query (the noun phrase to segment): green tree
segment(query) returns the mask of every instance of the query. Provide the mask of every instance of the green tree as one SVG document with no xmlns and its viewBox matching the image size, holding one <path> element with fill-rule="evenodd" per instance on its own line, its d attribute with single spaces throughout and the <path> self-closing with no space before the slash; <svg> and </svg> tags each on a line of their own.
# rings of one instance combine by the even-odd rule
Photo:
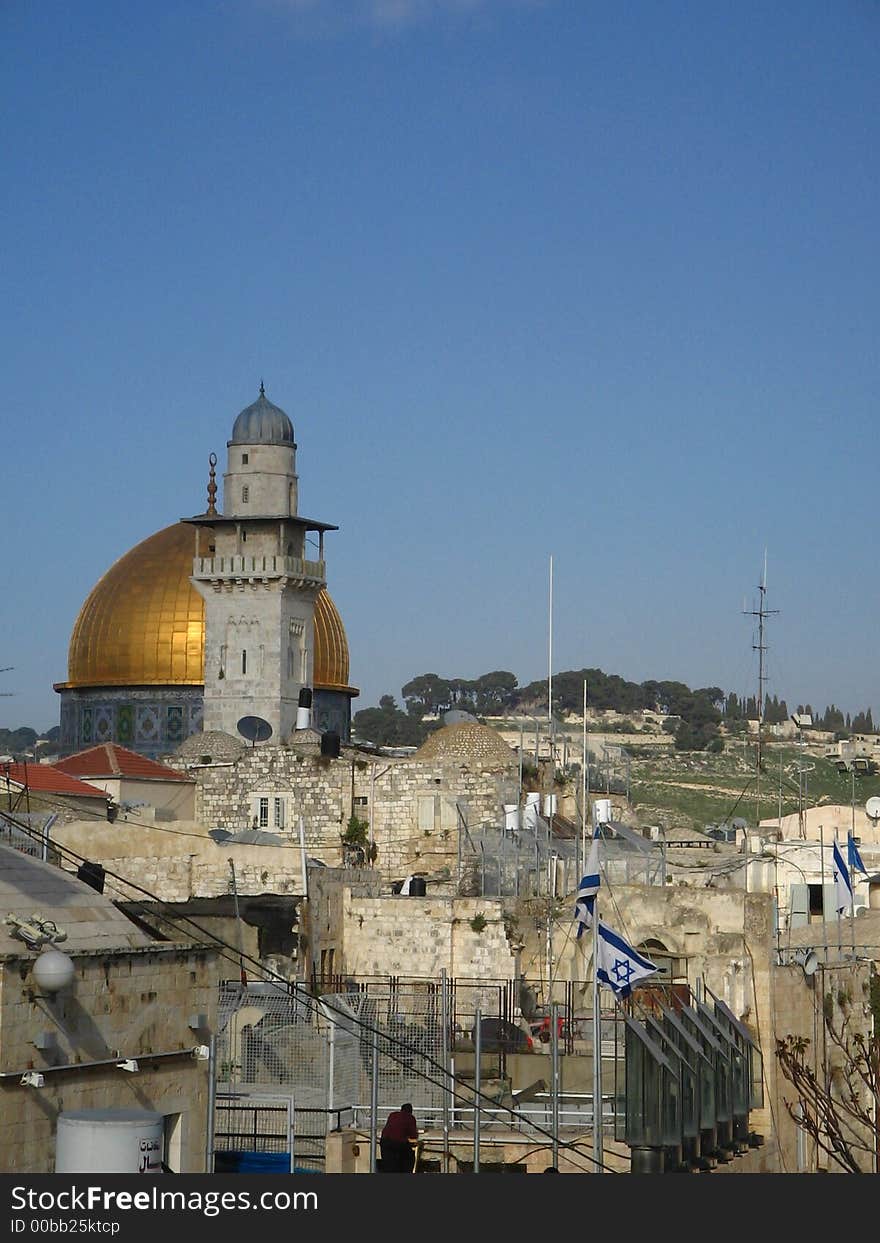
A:
<svg viewBox="0 0 880 1243">
<path fill-rule="evenodd" d="M 377 708 L 364 709 L 355 714 L 353 721 L 353 731 L 360 740 L 386 746 L 418 746 L 427 736 L 429 729 L 421 720 L 399 709 L 393 697 L 389 695 L 383 695 Z"/>
<path fill-rule="evenodd" d="M 401 692 L 409 713 L 419 718 L 424 715 L 431 714 L 450 706 L 452 693 L 449 681 L 441 678 L 435 672 L 419 675 L 403 686 Z"/>
</svg>

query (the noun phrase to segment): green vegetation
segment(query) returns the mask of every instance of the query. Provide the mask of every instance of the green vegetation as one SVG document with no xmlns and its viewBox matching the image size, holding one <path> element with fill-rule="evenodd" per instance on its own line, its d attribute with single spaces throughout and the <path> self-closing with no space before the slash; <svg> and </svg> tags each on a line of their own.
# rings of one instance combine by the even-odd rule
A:
<svg viewBox="0 0 880 1243">
<path fill-rule="evenodd" d="M 773 819 L 779 814 L 781 765 L 782 815 L 796 813 L 799 805 L 798 765 L 802 760 L 813 767 L 805 775 L 805 806 L 831 803 L 848 805 L 852 797 L 853 775 L 839 772 L 832 762 L 801 750 L 794 744 L 765 743 L 763 768 L 760 780 L 760 802 L 756 802 L 755 746 L 753 740 L 727 739 L 727 748 L 721 755 L 704 752 L 697 755 L 678 752 L 661 755 L 633 754 L 631 765 L 631 797 L 636 812 L 646 824 L 655 819 L 669 827 L 703 828 L 707 824 L 716 824 L 740 817 L 755 825 L 757 819 Z M 860 807 L 871 795 L 880 795 L 880 775 L 855 775 L 855 799 Z"/>
</svg>

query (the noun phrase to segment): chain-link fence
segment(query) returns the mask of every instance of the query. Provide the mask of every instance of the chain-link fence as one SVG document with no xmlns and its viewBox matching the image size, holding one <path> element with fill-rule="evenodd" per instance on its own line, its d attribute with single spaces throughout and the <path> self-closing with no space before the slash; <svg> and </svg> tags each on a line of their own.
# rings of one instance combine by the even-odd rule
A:
<svg viewBox="0 0 880 1243">
<path fill-rule="evenodd" d="M 468 835 L 462 853 L 460 892 L 473 896 L 527 898 L 548 896 L 561 899 L 575 894 L 584 866 L 583 843 L 579 834 L 574 838 L 564 838 L 553 832 L 548 821 L 538 816 L 536 824 L 514 829 L 485 829 Z M 665 885 L 665 847 L 616 822 L 603 827 L 600 851 L 600 865 L 606 885 Z"/>
</svg>

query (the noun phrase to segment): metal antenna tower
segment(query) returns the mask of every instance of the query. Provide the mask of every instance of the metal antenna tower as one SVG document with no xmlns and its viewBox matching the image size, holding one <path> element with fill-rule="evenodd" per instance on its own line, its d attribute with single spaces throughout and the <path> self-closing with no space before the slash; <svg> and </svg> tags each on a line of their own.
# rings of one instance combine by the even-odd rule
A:
<svg viewBox="0 0 880 1243">
<path fill-rule="evenodd" d="M 760 777 L 763 758 L 763 734 L 765 691 L 766 677 L 764 659 L 767 648 L 764 640 L 765 634 L 765 622 L 768 617 L 779 614 L 779 609 L 766 609 L 767 575 L 767 552 L 765 548 L 762 578 L 758 586 L 758 608 L 750 610 L 744 610 L 744 614 L 758 618 L 758 641 L 752 645 L 754 651 L 758 652 L 758 732 L 756 755 L 756 827 L 760 820 Z"/>
</svg>

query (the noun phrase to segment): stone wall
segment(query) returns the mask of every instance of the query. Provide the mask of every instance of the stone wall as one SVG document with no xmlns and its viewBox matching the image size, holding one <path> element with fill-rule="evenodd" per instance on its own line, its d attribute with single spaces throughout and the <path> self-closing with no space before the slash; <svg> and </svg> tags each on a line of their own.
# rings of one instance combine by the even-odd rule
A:
<svg viewBox="0 0 880 1243">
<path fill-rule="evenodd" d="M 777 966 L 772 973 L 772 1025 L 765 1049 L 765 1077 L 774 1124 L 780 1137 L 780 1146 L 785 1172 L 811 1171 L 821 1168 L 840 1173 L 840 1168 L 807 1137 L 803 1136 L 799 1153 L 797 1143 L 798 1129 L 785 1103 L 795 1105 L 797 1097 L 794 1087 L 781 1073 L 775 1054 L 776 1040 L 793 1034 L 809 1041 L 805 1057 L 820 1081 L 830 1080 L 840 1090 L 839 1072 L 843 1059 L 843 1052 L 830 1037 L 824 1019 L 826 1008 L 833 1028 L 839 1032 L 844 1018 L 849 1033 L 868 1033 L 872 1021 L 869 1007 L 871 963 L 865 956 L 856 961 L 839 956 L 836 945 L 826 952 L 817 944 L 815 951 L 820 958 L 827 957 L 810 976 L 797 964 Z M 809 940 L 807 929 L 797 929 L 805 945 Z M 872 1164 L 866 1153 L 863 1169 L 870 1172 Z M 869 1151 L 874 1146 L 872 1137 L 864 1136 Z M 859 952 L 871 954 L 871 948 L 859 945 Z M 794 944 L 783 952 L 787 958 Z M 816 930 L 814 926 L 811 933 L 816 941 Z"/>
<path fill-rule="evenodd" d="M 403 759 L 373 759 L 346 750 L 338 760 L 326 759 L 307 749 L 267 746 L 250 749 L 234 763 L 191 769 L 197 780 L 196 818 L 205 824 L 235 831 L 252 826 L 256 797 L 267 794 L 274 802 L 276 796 L 285 800 L 283 833 L 297 841 L 297 821 L 302 815 L 308 851 L 329 866 L 341 866 L 344 861 L 340 839 L 352 814 L 371 825 L 378 852 L 377 866 L 385 877 L 401 877 L 418 870 L 434 875 L 454 876 L 458 859 L 459 806 L 471 832 L 503 822 L 503 804 L 518 802 L 517 771 L 495 772 L 464 764 Z M 271 821 L 266 828 L 277 831 Z"/>
<path fill-rule="evenodd" d="M 29 968 L 34 959 L 5 955 L 0 966 L 0 1169 L 40 1174 L 54 1170 L 55 1136 L 58 1113 L 79 1109 L 138 1109 L 156 1111 L 169 1116 L 169 1127 L 181 1115 L 165 1161 L 177 1172 L 204 1172 L 208 1082 L 207 1063 L 187 1054 L 194 1046 L 207 1044 L 216 1013 L 216 965 L 211 952 L 170 944 L 126 950 L 70 953 L 77 970 L 73 985 L 53 998 L 36 996 Z M 21 1074 L 28 1069 L 45 1074 L 41 1089 L 20 1085 Z M 123 1073 L 113 1064 L 118 1057 L 138 1060 L 138 1073 Z M 42 1051 L 32 1042 L 44 1031 L 54 1034 L 54 1047 Z M 208 1018 L 205 1029 L 191 1030 L 187 1018 L 200 1012 Z M 182 1055 L 151 1060 L 151 1055 L 176 1051 Z M 88 1066 L 106 1060 L 110 1065 Z"/>
<path fill-rule="evenodd" d="M 214 842 L 199 825 L 177 822 L 174 829 L 155 829 L 122 821 L 113 825 L 80 823 L 52 829 L 52 841 L 92 860 L 168 902 L 185 902 L 192 898 L 214 898 L 233 892 L 229 859 L 234 860 L 236 885 L 240 895 L 257 895 L 267 893 L 301 896 L 304 891 L 301 854 L 298 843 L 291 841 L 283 847 Z M 76 871 L 76 861 L 62 858 L 62 867 Z M 114 887 L 114 897 L 119 893 L 119 881 Z M 134 891 L 123 894 L 129 899 L 135 896 Z"/>
<path fill-rule="evenodd" d="M 443 968 L 449 976 L 482 979 L 512 979 L 515 972 L 515 959 L 505 931 L 501 904 L 498 900 L 461 898 L 365 897 L 345 888 L 343 898 L 343 973 L 352 976 L 399 975 L 437 980 Z"/>
</svg>

